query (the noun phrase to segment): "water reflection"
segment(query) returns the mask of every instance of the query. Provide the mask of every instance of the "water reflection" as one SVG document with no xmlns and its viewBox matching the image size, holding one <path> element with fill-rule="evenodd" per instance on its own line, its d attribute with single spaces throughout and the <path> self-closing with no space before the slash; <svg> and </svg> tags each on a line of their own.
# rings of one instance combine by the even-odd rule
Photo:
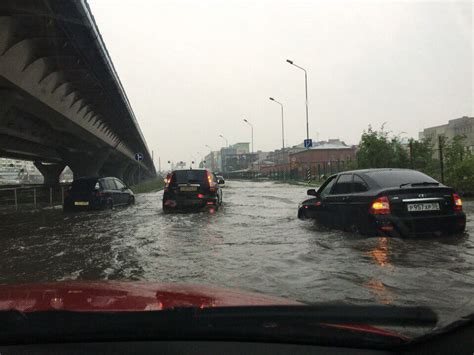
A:
<svg viewBox="0 0 474 355">
<path fill-rule="evenodd" d="M 365 253 L 367 255 L 378 265 L 383 268 L 388 268 L 393 269 L 393 265 L 390 263 L 389 256 L 389 246 L 388 248 L 389 240 L 387 237 L 378 237 L 375 247 L 369 251 Z"/>
<path fill-rule="evenodd" d="M 386 237 L 378 237 L 375 246 L 370 250 L 365 253 L 365 255 L 370 257 L 370 258 L 378 267 L 386 270 L 393 271 L 394 268 L 390 261 L 389 255 L 390 255 L 389 243 L 389 239 Z M 392 292 L 388 290 L 385 284 L 377 278 L 373 277 L 363 284 L 363 288 L 364 287 L 374 294 L 374 295 L 380 303 L 388 305 L 393 303 L 395 298 Z"/>
</svg>

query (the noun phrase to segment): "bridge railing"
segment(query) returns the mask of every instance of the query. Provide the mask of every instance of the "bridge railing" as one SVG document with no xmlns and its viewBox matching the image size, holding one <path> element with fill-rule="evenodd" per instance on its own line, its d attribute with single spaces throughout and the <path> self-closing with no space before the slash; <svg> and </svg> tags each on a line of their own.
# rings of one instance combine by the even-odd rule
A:
<svg viewBox="0 0 474 355">
<path fill-rule="evenodd" d="M 25 186 L 16 186 L 0 187 L 0 210 L 15 210 L 17 211 L 21 209 L 39 209 L 61 205 L 64 203 L 64 192 L 68 189 L 69 185 L 67 184 L 57 186 L 51 187 L 46 187 L 41 185 Z"/>
</svg>

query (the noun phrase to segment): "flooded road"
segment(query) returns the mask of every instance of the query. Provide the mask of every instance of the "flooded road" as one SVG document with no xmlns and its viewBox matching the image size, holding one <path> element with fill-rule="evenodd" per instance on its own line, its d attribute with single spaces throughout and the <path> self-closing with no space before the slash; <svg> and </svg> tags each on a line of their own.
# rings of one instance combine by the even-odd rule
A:
<svg viewBox="0 0 474 355">
<path fill-rule="evenodd" d="M 309 221 L 301 221 L 296 218 L 297 204 L 306 197 L 306 187 L 266 182 L 230 181 L 224 189 L 224 207 L 213 215 L 207 213 L 164 215 L 161 209 L 161 192 L 137 195 L 137 205 L 112 211 L 66 214 L 59 210 L 3 215 L 0 230 L 0 283 L 15 283 L 69 280 L 137 280 L 210 284 L 261 292 L 308 302 L 336 301 L 406 305 L 429 305 L 437 311 L 445 323 L 469 312 L 474 312 L 474 202 L 464 203 L 468 217 L 468 232 L 462 236 L 429 238 L 413 240 L 407 239 L 369 238 L 342 232 L 325 230 Z"/>
</svg>

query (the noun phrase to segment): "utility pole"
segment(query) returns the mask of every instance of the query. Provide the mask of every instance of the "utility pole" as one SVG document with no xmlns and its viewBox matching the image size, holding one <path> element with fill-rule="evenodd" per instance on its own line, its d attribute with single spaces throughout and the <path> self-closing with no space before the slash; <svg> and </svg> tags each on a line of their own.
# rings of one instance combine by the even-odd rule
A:
<svg viewBox="0 0 474 355">
<path fill-rule="evenodd" d="M 441 135 L 439 135 L 438 138 L 438 143 L 440 167 L 441 179 L 441 181 L 444 185 L 444 166 L 443 153 L 444 137 Z"/>
</svg>

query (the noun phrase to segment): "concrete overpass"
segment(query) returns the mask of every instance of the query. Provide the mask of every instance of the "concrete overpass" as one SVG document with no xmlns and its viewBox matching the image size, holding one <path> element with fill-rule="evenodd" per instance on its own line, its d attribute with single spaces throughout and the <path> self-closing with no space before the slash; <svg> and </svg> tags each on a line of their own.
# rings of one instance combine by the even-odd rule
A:
<svg viewBox="0 0 474 355">
<path fill-rule="evenodd" d="M 0 156 L 32 160 L 44 176 L 46 184 L 57 184 L 59 175 L 66 165 L 70 167 L 75 177 L 105 175 L 120 177 L 129 183 L 137 181 L 138 169 L 143 179 L 157 175 L 152 159 L 141 131 L 90 10 L 86 0 L 0 0 Z M 143 153 L 144 158 L 140 165 L 134 158 L 137 152 Z"/>
</svg>

